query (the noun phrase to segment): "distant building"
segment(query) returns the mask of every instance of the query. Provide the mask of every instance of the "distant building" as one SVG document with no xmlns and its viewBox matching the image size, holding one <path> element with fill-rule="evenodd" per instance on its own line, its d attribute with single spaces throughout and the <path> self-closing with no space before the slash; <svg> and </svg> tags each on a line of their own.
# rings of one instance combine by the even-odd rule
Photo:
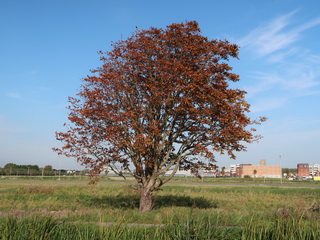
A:
<svg viewBox="0 0 320 240">
<path fill-rule="evenodd" d="M 232 177 L 235 177 L 236 175 L 237 169 L 237 165 L 235 164 L 231 165 L 230 166 L 230 173 Z"/>
<path fill-rule="evenodd" d="M 204 164 L 197 169 L 197 174 L 195 174 L 195 172 L 190 169 L 188 170 L 181 168 L 178 169 L 174 176 L 179 177 L 192 177 L 196 176 L 207 177 L 216 177 L 217 173 L 217 165 L 209 164 Z M 173 172 L 174 171 L 173 168 L 170 168 L 165 174 L 165 176 L 170 176 Z"/>
<path fill-rule="evenodd" d="M 227 166 L 225 166 L 222 172 L 222 169 L 221 172 L 222 177 L 223 176 L 230 177 L 231 175 L 231 167 Z"/>
<path fill-rule="evenodd" d="M 191 170 L 186 170 L 178 169 L 174 176 L 179 177 L 193 177 L 194 175 Z M 173 173 L 173 169 L 168 170 L 165 174 L 165 176 L 169 176 Z"/>
<path fill-rule="evenodd" d="M 259 161 L 261 165 L 257 166 L 249 165 L 243 165 L 241 169 L 241 175 L 239 176 L 243 177 L 246 176 L 255 177 L 262 178 L 260 177 L 273 178 L 281 178 L 282 176 L 282 171 L 281 166 L 266 166 L 266 162 L 264 159 L 263 161 Z"/>
<path fill-rule="evenodd" d="M 320 176 L 320 164 L 309 164 L 309 175 L 312 176 Z"/>
<path fill-rule="evenodd" d="M 264 159 L 260 160 L 260 166 L 266 166 L 266 161 L 267 160 Z"/>
<path fill-rule="evenodd" d="M 299 163 L 298 165 L 297 163 L 298 177 L 306 177 L 310 176 L 310 172 L 309 165 L 308 163 Z"/>
<path fill-rule="evenodd" d="M 237 165 L 236 170 L 236 177 L 242 177 L 243 175 L 243 166 L 252 166 L 252 164 L 237 164 L 236 167 Z"/>
</svg>

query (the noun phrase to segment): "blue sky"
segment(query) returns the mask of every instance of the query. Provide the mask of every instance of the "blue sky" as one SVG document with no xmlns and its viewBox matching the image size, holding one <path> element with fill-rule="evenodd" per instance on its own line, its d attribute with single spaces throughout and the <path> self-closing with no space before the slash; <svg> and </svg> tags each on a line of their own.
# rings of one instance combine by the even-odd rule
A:
<svg viewBox="0 0 320 240">
<path fill-rule="evenodd" d="M 82 169 L 83 167 L 71 159 L 59 158 L 50 148 L 61 145 L 56 141 L 54 132 L 64 130 L 63 123 L 67 121 L 67 98 L 76 94 L 83 78 L 92 70 L 101 65 L 97 52 L 111 50 L 110 43 L 129 37 L 135 28 L 164 27 L 172 23 L 194 20 L 198 21 L 204 35 L 211 39 L 226 39 L 241 46 L 240 59 L 230 61 L 235 73 L 240 74 L 241 80 L 235 86 L 248 91 L 247 100 L 251 105 L 251 117 L 265 116 L 270 120 L 257 128 L 259 133 L 265 137 L 259 142 L 248 146 L 248 151 L 237 154 L 237 160 L 231 160 L 224 156 L 217 156 L 219 166 L 237 163 L 247 163 L 258 164 L 261 159 L 266 159 L 268 165 L 277 165 L 281 156 L 283 167 L 295 167 L 299 162 L 320 163 L 320 37 L 320 2 L 316 0 L 312 1 L 275 0 L 265 1 L 208 1 L 199 0 L 195 1 L 184 0 L 142 1 L 63 0 L 48 1 L 0 0 L 0 83 L 0 167 L 10 162 L 18 164 L 36 164 L 42 167 L 49 164 L 55 168 Z"/>
</svg>

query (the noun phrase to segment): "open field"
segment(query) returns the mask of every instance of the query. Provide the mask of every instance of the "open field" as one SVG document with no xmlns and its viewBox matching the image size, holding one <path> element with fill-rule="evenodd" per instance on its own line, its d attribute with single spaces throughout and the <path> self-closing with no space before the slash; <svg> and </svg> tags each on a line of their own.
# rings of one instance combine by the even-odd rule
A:
<svg viewBox="0 0 320 240">
<path fill-rule="evenodd" d="M 319 225 L 320 215 L 320 184 L 313 182 L 285 182 L 280 186 L 279 180 L 271 179 L 266 180 L 262 179 L 204 179 L 204 183 L 200 179 L 190 178 L 176 178 L 161 191 L 155 192 L 155 203 L 154 210 L 149 213 L 139 213 L 138 208 L 139 201 L 138 193 L 122 181 L 114 179 L 106 179 L 95 185 L 87 185 L 88 181 L 83 178 L 63 178 L 59 181 L 53 179 L 29 179 L 23 178 L 17 179 L 7 178 L 0 181 L 0 231 L 8 233 L 17 232 L 20 226 L 22 232 L 38 224 L 37 229 L 56 229 L 51 231 L 52 235 L 51 239 L 63 239 L 62 234 L 78 234 L 76 238 L 68 235 L 68 239 L 78 239 L 83 234 L 82 239 L 92 239 L 84 235 L 92 236 L 96 239 L 168 239 L 172 236 L 183 239 L 260 239 L 284 239 L 320 239 Z M 0 237 L 0 239 L 20 239 L 18 238 L 9 238 Z M 48 234 L 43 230 L 42 234 Z M 28 235 L 37 234 L 33 232 Z"/>
</svg>

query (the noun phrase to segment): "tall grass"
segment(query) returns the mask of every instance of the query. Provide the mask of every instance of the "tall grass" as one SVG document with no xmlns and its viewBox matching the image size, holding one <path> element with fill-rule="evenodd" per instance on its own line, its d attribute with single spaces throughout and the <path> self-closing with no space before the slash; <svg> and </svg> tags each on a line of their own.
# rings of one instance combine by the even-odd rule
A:
<svg viewBox="0 0 320 240">
<path fill-rule="evenodd" d="M 124 185 L 110 184 L 111 185 L 102 184 L 95 186 L 89 186 L 85 183 L 46 183 L 42 182 L 22 183 L 11 182 L 0 184 L 0 217 L 12 214 L 21 216 L 33 214 L 48 215 L 61 220 L 74 221 L 103 221 L 118 222 L 121 216 L 125 216 L 125 223 L 168 223 L 173 215 L 183 218 L 187 218 L 190 208 L 194 208 L 193 215 L 202 216 L 219 215 L 220 221 L 230 225 L 239 225 L 243 226 L 243 222 L 250 220 L 251 216 L 255 215 L 265 219 L 273 219 L 282 214 L 278 210 L 286 208 L 289 215 L 300 215 L 304 212 L 304 218 L 320 222 L 320 189 L 296 188 L 256 187 L 231 187 L 227 186 L 211 187 L 165 186 L 163 190 L 155 193 L 155 204 L 154 209 L 151 213 L 143 214 L 138 211 L 139 197 L 138 193 Z"/>
<path fill-rule="evenodd" d="M 252 219 L 243 230 L 242 237 L 243 240 L 262 240 L 266 239 L 279 240 L 313 240 L 320 239 L 320 233 L 319 226 L 320 226 L 319 222 L 313 221 L 305 221 L 302 215 L 300 218 L 290 217 L 286 219 L 278 218 L 275 222 L 271 223 L 267 223 L 262 220 L 252 218 Z"/>
<path fill-rule="evenodd" d="M 120 222 L 110 226 L 105 226 L 97 224 L 92 224 L 61 222 L 49 217 L 29 217 L 20 219 L 18 218 L 7 217 L 0 220 L 0 240 L 37 240 L 44 239 L 57 240 L 68 239 L 68 240 L 117 239 L 132 240 L 137 239 L 174 239 L 195 240 L 199 239 L 212 240 L 216 239 L 223 240 L 241 239 L 244 240 L 287 240 L 313 240 L 320 239 L 319 223 L 305 221 L 301 218 L 299 219 L 291 218 L 287 219 L 279 218 L 273 223 L 260 222 L 258 218 L 253 217 L 250 221 L 245 223 L 245 227 L 227 226 L 221 226 L 217 225 L 217 219 L 194 217 L 183 219 L 172 217 L 170 223 L 163 226 L 147 226 L 143 225 L 137 226 L 129 226 Z"/>
</svg>

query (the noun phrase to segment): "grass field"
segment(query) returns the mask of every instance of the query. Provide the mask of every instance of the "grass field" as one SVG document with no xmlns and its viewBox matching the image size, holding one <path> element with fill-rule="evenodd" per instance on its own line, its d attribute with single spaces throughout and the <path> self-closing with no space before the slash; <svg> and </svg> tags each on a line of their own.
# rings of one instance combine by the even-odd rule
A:
<svg viewBox="0 0 320 240">
<path fill-rule="evenodd" d="M 191 178 L 177 178 L 155 194 L 155 203 L 154 210 L 149 213 L 138 212 L 139 194 L 122 181 L 111 179 L 103 180 L 96 185 L 88 185 L 86 179 L 74 178 L 63 178 L 59 181 L 52 179 L 6 179 L 0 180 L 0 223 L 1 239 L 42 239 L 42 235 L 50 239 L 320 239 L 319 225 L 320 215 L 320 184 L 313 182 L 285 182 L 280 187 L 279 180 L 251 179 L 247 180 L 239 179 L 206 179 L 202 180 Z"/>
</svg>

